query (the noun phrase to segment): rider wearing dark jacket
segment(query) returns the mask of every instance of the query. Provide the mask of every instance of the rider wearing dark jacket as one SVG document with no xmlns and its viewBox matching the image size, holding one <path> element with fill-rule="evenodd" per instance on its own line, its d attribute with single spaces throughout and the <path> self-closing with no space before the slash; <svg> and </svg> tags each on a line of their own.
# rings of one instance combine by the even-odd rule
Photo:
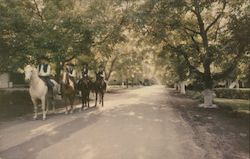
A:
<svg viewBox="0 0 250 159">
<path fill-rule="evenodd" d="M 83 64 L 82 73 L 82 77 L 88 79 L 88 64 L 86 63 Z"/>
<path fill-rule="evenodd" d="M 105 74 L 104 67 L 105 66 L 101 65 L 100 64 L 98 72 L 96 74 L 96 80 L 104 80 L 105 82 Z"/>
</svg>

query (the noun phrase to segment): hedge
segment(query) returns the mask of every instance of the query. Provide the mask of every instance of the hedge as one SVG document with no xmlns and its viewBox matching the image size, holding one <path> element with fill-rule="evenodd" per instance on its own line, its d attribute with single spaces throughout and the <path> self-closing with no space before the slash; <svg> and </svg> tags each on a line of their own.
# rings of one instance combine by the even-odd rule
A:
<svg viewBox="0 0 250 159">
<path fill-rule="evenodd" d="M 222 88 L 218 88 L 214 89 L 214 90 L 217 98 L 221 98 L 236 99 L 248 99 L 249 101 L 250 97 L 250 88 L 242 88 L 238 89 Z"/>
<path fill-rule="evenodd" d="M 20 116 L 25 114 L 33 112 L 33 108 L 30 96 L 28 91 L 26 90 L 18 90 L 12 91 L 0 90 L 0 119 L 10 117 L 16 116 Z"/>
</svg>

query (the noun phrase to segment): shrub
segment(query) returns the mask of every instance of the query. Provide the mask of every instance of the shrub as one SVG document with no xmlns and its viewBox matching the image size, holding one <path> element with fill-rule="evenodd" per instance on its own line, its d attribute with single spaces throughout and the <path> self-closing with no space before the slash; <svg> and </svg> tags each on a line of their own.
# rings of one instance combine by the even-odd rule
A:
<svg viewBox="0 0 250 159">
<path fill-rule="evenodd" d="M 194 91 L 188 90 L 187 89 L 186 94 L 193 99 L 200 101 L 198 102 L 203 102 L 203 99 L 204 101 L 202 94 L 198 91 Z"/>
<path fill-rule="evenodd" d="M 28 91 L 26 90 L 17 90 L 13 91 L 5 90 L 0 90 L 0 110 L 1 110 L 0 114 L 0 118 L 16 116 L 19 116 L 27 113 L 31 113 L 33 110 L 33 108 L 30 96 Z"/>
<path fill-rule="evenodd" d="M 250 99 L 250 90 L 249 88 L 245 89 L 246 88 L 242 89 L 238 89 L 222 88 L 218 88 L 214 89 L 217 99 L 218 98 L 222 98 L 237 99 Z"/>
</svg>

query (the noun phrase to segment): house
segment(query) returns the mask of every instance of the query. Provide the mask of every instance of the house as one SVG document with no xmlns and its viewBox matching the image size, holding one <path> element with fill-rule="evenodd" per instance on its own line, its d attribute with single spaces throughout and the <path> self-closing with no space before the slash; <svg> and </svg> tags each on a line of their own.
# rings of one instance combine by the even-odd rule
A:
<svg viewBox="0 0 250 159">
<path fill-rule="evenodd" d="M 0 76 L 0 88 L 8 88 L 12 87 L 12 83 L 10 81 L 10 77 L 9 73 L 1 73 Z"/>
</svg>

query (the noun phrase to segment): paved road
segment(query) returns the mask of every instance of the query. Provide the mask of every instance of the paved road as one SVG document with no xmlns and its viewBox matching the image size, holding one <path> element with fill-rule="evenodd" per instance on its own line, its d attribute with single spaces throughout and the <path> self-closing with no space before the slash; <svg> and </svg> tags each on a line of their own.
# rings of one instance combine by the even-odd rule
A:
<svg viewBox="0 0 250 159">
<path fill-rule="evenodd" d="M 181 117 L 181 116 L 171 105 L 174 101 L 168 95 L 168 91 L 162 86 L 152 86 L 150 87 L 145 87 L 134 90 L 129 90 L 114 94 L 106 94 L 105 108 L 92 108 L 80 113 L 79 112 L 69 115 L 65 115 L 59 110 L 55 115 L 49 115 L 47 121 L 32 121 L 27 118 L 20 120 L 5 122 L 0 125 L 0 158 L 5 159 L 188 159 L 204 159 L 205 151 L 197 146 L 193 139 L 194 134 L 191 128 Z"/>
</svg>

